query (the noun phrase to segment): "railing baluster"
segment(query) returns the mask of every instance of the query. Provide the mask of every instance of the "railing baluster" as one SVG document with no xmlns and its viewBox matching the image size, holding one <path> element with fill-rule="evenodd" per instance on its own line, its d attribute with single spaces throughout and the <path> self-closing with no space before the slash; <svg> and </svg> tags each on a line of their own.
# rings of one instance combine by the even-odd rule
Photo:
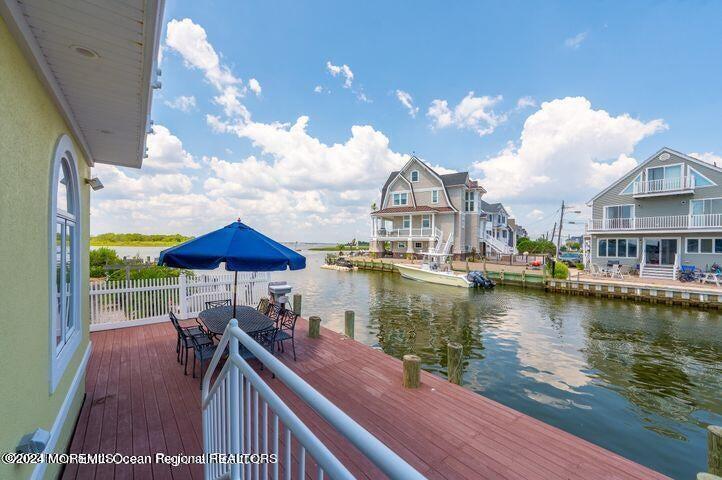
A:
<svg viewBox="0 0 722 480">
<path fill-rule="evenodd" d="M 284 476 L 285 480 L 291 480 L 292 463 L 291 462 L 291 441 L 292 443 L 291 432 L 287 426 L 286 430 L 284 446 L 285 459 L 284 460 Z"/>
<path fill-rule="evenodd" d="M 323 480 L 324 478 L 324 472 L 321 466 L 319 464 L 317 467 L 317 480 Z"/>
<path fill-rule="evenodd" d="M 258 454 L 259 452 L 259 404 L 259 398 L 258 391 L 254 388 L 253 403 L 253 426 L 254 434 L 253 453 Z M 254 474 L 254 478 L 257 479 L 259 478 L 259 464 L 255 463 L 253 466 Z"/>
<path fill-rule="evenodd" d="M 263 425 L 262 432 L 262 454 L 268 454 L 268 406 L 264 399 L 262 405 L 262 421 Z M 264 462 L 262 465 L 262 477 L 264 480 L 268 478 L 268 463 Z"/>
<path fill-rule="evenodd" d="M 280 458 L 278 458 L 279 452 L 279 421 L 278 416 L 274 414 L 273 417 L 273 440 L 272 444 L 273 452 L 276 456 L 277 461 L 273 465 L 273 480 L 278 480 L 278 463 L 280 462 Z"/>
<path fill-rule="evenodd" d="M 252 453 L 251 432 L 251 392 L 252 386 L 249 379 L 247 379 L 246 398 L 245 404 L 246 404 L 245 418 L 245 422 L 246 440 L 245 449 L 244 453 Z M 251 465 L 246 463 L 246 472 L 247 478 L 251 479 Z"/>
<path fill-rule="evenodd" d="M 299 442 L 298 474 L 298 479 L 302 479 L 301 480 L 305 478 L 305 449 Z"/>
</svg>

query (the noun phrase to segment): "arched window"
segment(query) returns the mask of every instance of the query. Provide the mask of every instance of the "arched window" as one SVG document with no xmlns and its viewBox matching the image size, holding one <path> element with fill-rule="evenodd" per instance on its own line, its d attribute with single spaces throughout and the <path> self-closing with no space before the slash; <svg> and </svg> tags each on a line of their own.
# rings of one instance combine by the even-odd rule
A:
<svg viewBox="0 0 722 480">
<path fill-rule="evenodd" d="M 80 281 L 80 217 L 79 186 L 74 149 L 69 137 L 63 135 L 58 143 L 54 157 L 52 173 L 51 192 L 50 230 L 51 238 L 51 303 L 50 328 L 51 392 L 55 389 L 82 336 L 80 329 L 80 303 L 79 299 Z"/>
</svg>

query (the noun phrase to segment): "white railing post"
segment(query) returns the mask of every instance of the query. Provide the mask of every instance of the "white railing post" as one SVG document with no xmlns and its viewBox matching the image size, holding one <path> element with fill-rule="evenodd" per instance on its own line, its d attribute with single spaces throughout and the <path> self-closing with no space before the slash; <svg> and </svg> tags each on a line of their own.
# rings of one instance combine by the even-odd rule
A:
<svg viewBox="0 0 722 480">
<path fill-rule="evenodd" d="M 234 361 L 230 368 L 230 402 L 229 409 L 230 431 L 231 440 L 230 445 L 230 453 L 234 455 L 238 455 L 242 454 L 240 442 L 241 435 L 240 420 L 241 412 L 239 402 L 240 391 L 239 380 L 239 367 Z M 239 354 L 239 339 L 235 336 L 231 336 L 229 343 L 229 353 L 231 358 L 238 358 Z M 241 475 L 240 469 L 242 464 L 233 462 L 231 465 L 231 479 L 239 479 Z M 233 318 L 230 322 L 231 329 L 237 327 L 237 320 Z"/>
<path fill-rule="evenodd" d="M 179 298 L 179 313 L 178 315 L 180 319 L 184 319 L 188 318 L 188 291 L 187 293 L 188 285 L 187 278 L 185 273 L 181 273 L 178 278 Z"/>
</svg>

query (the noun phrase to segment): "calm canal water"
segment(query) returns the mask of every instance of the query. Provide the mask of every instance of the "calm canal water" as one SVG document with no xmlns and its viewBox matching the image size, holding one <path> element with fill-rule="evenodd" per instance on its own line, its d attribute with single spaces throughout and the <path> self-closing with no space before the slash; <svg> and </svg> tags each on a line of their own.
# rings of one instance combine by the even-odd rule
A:
<svg viewBox="0 0 722 480">
<path fill-rule="evenodd" d="M 356 312 L 356 339 L 377 346 L 397 358 L 411 352 L 421 356 L 426 370 L 445 377 L 446 343 L 453 340 L 464 345 L 465 363 L 464 386 L 497 401 L 673 477 L 689 479 L 706 467 L 706 424 L 722 424 L 722 316 L 716 312 L 547 293 L 539 290 L 503 287 L 488 292 L 429 285 L 403 279 L 396 274 L 376 272 L 339 272 L 320 269 L 325 253 L 305 251 L 308 266 L 304 271 L 274 273 L 274 278 L 287 280 L 303 297 L 303 315 L 320 314 L 325 326 L 343 332 L 343 311 L 350 308 Z M 135 248 L 142 255 L 157 256 L 158 249 Z"/>
<path fill-rule="evenodd" d="M 464 386 L 499 402 L 678 479 L 692 477 L 706 468 L 706 424 L 722 424 L 722 316 L 715 312 L 546 293 L 535 289 L 499 287 L 489 292 L 434 286 L 403 279 L 397 274 L 374 272 L 339 272 L 319 269 L 324 257 L 320 252 L 304 252 L 309 262 L 306 270 L 275 275 L 294 285 L 294 290 L 303 294 L 303 315 L 320 314 L 325 326 L 343 332 L 343 311 L 350 308 L 356 312 L 356 339 L 371 345 L 377 345 L 396 358 L 411 352 L 421 356 L 425 370 L 446 376 L 446 342 L 455 340 L 464 346 L 465 361 Z"/>
</svg>

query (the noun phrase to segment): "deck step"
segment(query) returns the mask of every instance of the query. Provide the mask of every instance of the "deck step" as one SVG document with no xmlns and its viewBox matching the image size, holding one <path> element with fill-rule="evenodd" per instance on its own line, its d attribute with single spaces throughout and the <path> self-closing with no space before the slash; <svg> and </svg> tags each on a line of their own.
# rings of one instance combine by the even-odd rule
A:
<svg viewBox="0 0 722 480">
<path fill-rule="evenodd" d="M 675 271 L 673 266 L 661 265 L 645 265 L 643 268 L 643 274 L 639 276 L 643 278 L 650 278 L 671 279 L 675 279 Z"/>
</svg>

